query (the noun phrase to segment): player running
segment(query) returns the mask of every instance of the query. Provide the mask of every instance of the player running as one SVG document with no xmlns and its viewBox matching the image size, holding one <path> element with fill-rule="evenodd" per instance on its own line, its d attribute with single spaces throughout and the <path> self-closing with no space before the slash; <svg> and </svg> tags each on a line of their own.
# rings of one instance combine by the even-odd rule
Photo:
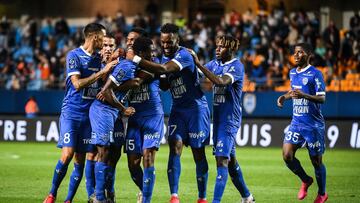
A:
<svg viewBox="0 0 360 203">
<path fill-rule="evenodd" d="M 208 165 L 205 153 L 205 147 L 209 142 L 209 111 L 206 99 L 200 88 L 198 73 L 191 55 L 184 47 L 179 46 L 179 37 L 178 33 L 179 29 L 176 25 L 168 23 L 161 27 L 161 43 L 163 51 L 162 64 L 157 64 L 138 56 L 131 52 L 127 52 L 127 57 L 140 65 L 141 68 L 156 74 L 166 74 L 173 100 L 171 112 L 168 124 L 169 128 L 169 135 L 168 139 L 170 149 L 168 165 L 168 178 L 171 195 L 170 203 L 179 203 L 178 191 L 179 181 L 181 169 L 180 158 L 184 144 L 191 147 L 196 166 L 196 176 L 198 187 L 198 202 L 202 203 L 207 202 L 206 197 L 206 190 L 208 175 Z"/>
<path fill-rule="evenodd" d="M 215 184 L 213 203 L 220 203 L 223 195 L 229 173 L 233 183 L 242 196 L 242 203 L 253 203 L 255 200 L 245 184 L 241 169 L 236 158 L 236 148 L 235 143 L 236 135 L 241 125 L 241 99 L 244 74 L 244 67 L 240 60 L 234 57 L 239 45 L 239 41 L 235 38 L 231 36 L 219 36 L 216 40 L 216 58 L 203 66 L 193 51 L 190 51 L 194 57 L 197 66 L 210 81 L 214 84 L 213 89 L 213 108 L 214 112 L 213 121 L 213 132 L 214 154 L 216 158 L 217 168 L 217 176 Z"/>
<path fill-rule="evenodd" d="M 61 157 L 56 166 L 54 172 L 51 190 L 43 203 L 52 203 L 56 201 L 57 191 L 62 181 L 66 174 L 68 166 L 74 156 L 74 169 L 70 178 L 69 189 L 65 202 L 71 202 L 81 181 L 83 173 L 86 152 L 92 151 L 92 146 L 90 142 L 91 138 L 91 128 L 89 118 L 89 108 L 99 90 L 99 87 L 96 81 L 109 73 L 115 64 L 113 63 L 108 64 L 105 68 L 101 69 L 101 57 L 95 50 L 101 49 L 103 44 L 103 38 L 106 34 L 105 27 L 96 23 L 92 23 L 85 26 L 83 33 L 85 38 L 85 42 L 82 46 L 71 51 L 67 54 L 66 63 L 67 74 L 66 81 L 66 90 L 63 102 L 59 121 L 60 125 L 60 137 L 58 143 L 58 147 L 62 149 Z"/>
<path fill-rule="evenodd" d="M 328 199 L 328 195 L 325 190 L 326 180 L 326 168 L 322 161 L 322 156 L 325 150 L 325 122 L 320 109 L 321 104 L 325 102 L 325 85 L 321 72 L 309 64 L 309 60 L 312 54 L 312 50 L 311 45 L 304 43 L 300 43 L 295 46 L 294 56 L 296 67 L 290 70 L 291 90 L 277 99 L 277 106 L 282 107 L 285 100 L 292 99 L 293 103 L 293 117 L 289 129 L 285 134 L 283 146 L 283 158 L 288 168 L 301 179 L 302 184 L 298 194 L 298 199 L 303 200 L 307 195 L 307 191 L 313 182 L 313 178 L 306 174 L 299 161 L 295 156 L 296 151 L 304 145 L 307 147 L 315 173 L 318 186 L 318 195 L 313 203 L 323 203 Z"/>
</svg>

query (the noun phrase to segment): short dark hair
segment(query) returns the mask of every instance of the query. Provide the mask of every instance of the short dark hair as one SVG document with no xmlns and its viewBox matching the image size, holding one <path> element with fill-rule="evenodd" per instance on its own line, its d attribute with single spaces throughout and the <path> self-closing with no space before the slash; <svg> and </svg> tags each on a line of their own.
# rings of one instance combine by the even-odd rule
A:
<svg viewBox="0 0 360 203">
<path fill-rule="evenodd" d="M 150 38 L 141 36 L 142 37 L 137 38 L 134 42 L 133 46 L 132 47 L 135 53 L 135 54 L 139 54 L 140 52 L 144 52 L 149 50 L 150 49 L 151 51 L 151 46 L 153 43 L 151 39 Z"/>
<path fill-rule="evenodd" d="M 115 39 L 115 37 L 112 33 L 108 33 L 108 31 L 104 37 Z"/>
<path fill-rule="evenodd" d="M 144 37 L 148 37 L 148 34 L 146 30 L 140 27 L 135 27 L 133 28 L 132 28 L 130 32 L 134 32 L 139 34 L 140 36 Z"/>
<path fill-rule="evenodd" d="M 86 25 L 83 31 L 83 33 L 86 39 L 89 35 L 96 33 L 101 32 L 103 31 L 101 30 L 106 30 L 106 29 L 103 25 L 96 23 L 91 23 L 87 25 Z"/>
<path fill-rule="evenodd" d="M 170 23 L 167 23 L 162 26 L 160 31 L 162 32 L 160 33 L 169 33 L 178 34 L 179 30 L 179 27 L 174 24 Z"/>
<path fill-rule="evenodd" d="M 307 55 L 312 55 L 313 51 L 311 44 L 307 43 L 300 43 L 296 44 L 294 48 L 298 46 L 302 48 Z"/>
</svg>

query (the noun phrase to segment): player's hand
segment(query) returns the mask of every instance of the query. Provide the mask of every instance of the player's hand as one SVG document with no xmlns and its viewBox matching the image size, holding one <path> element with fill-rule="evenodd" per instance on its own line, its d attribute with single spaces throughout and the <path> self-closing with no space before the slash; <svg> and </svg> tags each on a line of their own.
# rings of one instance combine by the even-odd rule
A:
<svg viewBox="0 0 360 203">
<path fill-rule="evenodd" d="M 132 61 L 135 55 L 134 51 L 132 50 L 134 49 L 129 48 L 126 53 L 126 59 L 127 59 Z"/>
<path fill-rule="evenodd" d="M 278 96 L 277 102 L 277 106 L 280 108 L 284 107 L 283 106 L 283 104 L 285 100 L 285 96 L 283 95 L 279 97 Z"/>
<path fill-rule="evenodd" d="M 297 89 L 296 89 L 294 91 L 293 89 L 290 93 L 290 96 L 294 99 L 304 98 L 304 94 L 301 90 Z"/>
<path fill-rule="evenodd" d="M 108 72 L 112 71 L 113 67 L 117 65 L 118 64 L 118 60 L 116 59 L 107 64 L 106 65 L 103 70 L 105 73 L 110 73 Z"/>
<path fill-rule="evenodd" d="M 132 107 L 126 107 L 124 111 L 123 110 L 123 115 L 128 117 L 133 115 L 135 113 L 135 109 Z"/>
<path fill-rule="evenodd" d="M 96 96 L 97 99 L 103 102 L 105 101 L 105 97 L 102 91 L 100 91 Z"/>
<path fill-rule="evenodd" d="M 194 50 L 187 48 L 188 52 L 189 51 L 193 58 L 195 63 L 197 64 L 201 63 L 200 62 Z"/>
<path fill-rule="evenodd" d="M 126 53 L 125 49 L 121 48 L 118 48 L 118 50 L 117 48 L 111 56 L 111 60 L 115 60 L 119 58 L 119 57 L 121 58 L 125 58 Z"/>
</svg>

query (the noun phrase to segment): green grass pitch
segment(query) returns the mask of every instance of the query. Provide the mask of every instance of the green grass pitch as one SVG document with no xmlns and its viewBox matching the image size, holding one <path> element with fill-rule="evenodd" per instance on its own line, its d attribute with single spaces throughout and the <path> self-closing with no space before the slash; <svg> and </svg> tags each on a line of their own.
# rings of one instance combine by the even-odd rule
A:
<svg viewBox="0 0 360 203">
<path fill-rule="evenodd" d="M 54 167 L 60 155 L 60 150 L 55 147 L 55 143 L 46 144 L 28 143 L 0 143 L 0 202 L 9 203 L 41 202 L 48 192 L 50 188 Z M 255 197 L 257 203 L 300 202 L 296 198 L 300 182 L 284 165 L 281 155 L 281 148 L 237 148 L 237 154 L 247 185 Z M 327 149 L 324 159 L 327 169 L 327 191 L 329 195 L 328 203 L 347 202 L 360 202 L 360 151 L 353 150 Z M 179 194 L 181 202 L 186 203 L 196 202 L 197 196 L 197 188 L 195 178 L 195 167 L 190 150 L 185 148 L 181 159 L 182 163 L 182 169 Z M 153 196 L 153 203 L 166 203 L 169 199 L 169 191 L 166 172 L 168 151 L 167 145 L 162 145 L 156 157 L 156 181 Z M 117 168 L 116 181 L 116 188 L 117 202 L 131 203 L 136 202 L 136 195 L 138 190 L 130 178 L 126 163 L 126 157 L 122 156 Z M 216 171 L 214 158 L 211 154 L 211 148 L 207 147 L 207 152 L 209 164 L 208 199 L 212 200 Z M 229 178 L 223 197 L 223 203 L 239 203 L 241 198 Z M 314 173 L 306 149 L 298 150 L 298 156 L 306 171 L 314 177 Z M 63 202 L 67 192 L 68 180 L 73 167 L 70 165 L 66 176 L 59 190 L 58 197 L 58 202 Z M 84 177 L 73 202 L 87 202 Z M 317 192 L 316 182 L 309 190 L 308 197 L 301 202 L 313 202 Z"/>
</svg>

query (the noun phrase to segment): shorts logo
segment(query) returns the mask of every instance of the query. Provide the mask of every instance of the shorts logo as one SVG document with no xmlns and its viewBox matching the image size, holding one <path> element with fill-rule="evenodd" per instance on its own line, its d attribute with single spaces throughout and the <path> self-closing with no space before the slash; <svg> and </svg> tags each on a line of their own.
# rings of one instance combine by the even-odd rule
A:
<svg viewBox="0 0 360 203">
<path fill-rule="evenodd" d="M 144 136 L 144 140 L 147 139 L 145 140 L 158 139 L 160 138 L 160 134 L 157 132 L 153 133 L 155 134 L 145 134 Z"/>
<path fill-rule="evenodd" d="M 189 137 L 195 139 L 204 138 L 205 137 L 205 133 L 202 131 L 198 132 L 200 133 L 189 133 Z"/>
<path fill-rule="evenodd" d="M 314 142 L 316 143 L 308 143 L 308 147 L 312 149 L 319 148 L 321 145 L 319 141 Z"/>
<path fill-rule="evenodd" d="M 308 78 L 303 78 L 302 81 L 303 85 L 306 85 L 308 82 Z"/>
</svg>

